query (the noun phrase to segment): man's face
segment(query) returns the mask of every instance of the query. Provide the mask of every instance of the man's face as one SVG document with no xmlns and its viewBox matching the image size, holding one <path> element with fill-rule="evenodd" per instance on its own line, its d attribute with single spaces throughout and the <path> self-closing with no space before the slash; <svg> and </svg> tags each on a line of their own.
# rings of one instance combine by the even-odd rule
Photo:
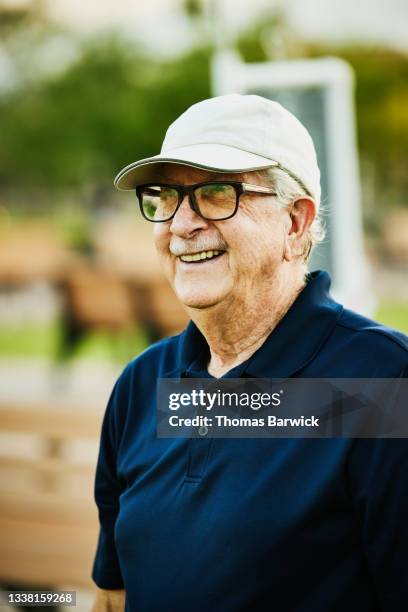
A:
<svg viewBox="0 0 408 612">
<path fill-rule="evenodd" d="M 288 212 L 277 206 L 276 196 L 252 194 L 241 194 L 238 211 L 232 218 L 222 221 L 204 220 L 191 209 L 186 196 L 173 219 L 167 222 L 154 224 L 155 244 L 165 273 L 180 300 L 185 306 L 204 309 L 221 303 L 230 304 L 262 299 L 262 294 L 273 279 L 277 269 L 282 264 L 286 233 L 289 221 Z M 190 184 L 214 180 L 236 180 L 254 184 L 261 184 L 249 174 L 219 174 L 181 166 L 165 165 L 159 182 L 173 184 Z M 219 255 L 211 259 L 189 262 L 182 261 L 181 256 L 199 253 L 204 251 L 219 251 Z"/>
</svg>

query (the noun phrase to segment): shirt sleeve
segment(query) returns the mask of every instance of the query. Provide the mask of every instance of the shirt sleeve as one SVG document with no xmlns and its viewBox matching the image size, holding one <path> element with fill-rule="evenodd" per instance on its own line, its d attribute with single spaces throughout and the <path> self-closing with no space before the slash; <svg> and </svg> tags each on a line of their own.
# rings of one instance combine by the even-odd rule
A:
<svg viewBox="0 0 408 612">
<path fill-rule="evenodd" d="M 99 452 L 96 470 L 94 491 L 95 501 L 98 509 L 100 528 L 96 552 L 92 572 L 92 578 L 98 587 L 105 589 L 123 589 L 124 585 L 114 538 L 115 525 L 119 511 L 119 498 L 122 488 L 116 471 L 117 429 L 115 422 L 115 413 L 117 402 L 117 383 L 113 390 L 106 409 L 102 424 Z"/>
<path fill-rule="evenodd" d="M 355 439 L 349 459 L 349 475 L 350 491 L 360 531 L 360 538 L 368 567 L 373 579 L 372 583 L 383 611 L 396 610 L 408 610 L 408 565 L 407 561 L 408 541 L 408 439 L 402 438 L 392 439 Z"/>
</svg>

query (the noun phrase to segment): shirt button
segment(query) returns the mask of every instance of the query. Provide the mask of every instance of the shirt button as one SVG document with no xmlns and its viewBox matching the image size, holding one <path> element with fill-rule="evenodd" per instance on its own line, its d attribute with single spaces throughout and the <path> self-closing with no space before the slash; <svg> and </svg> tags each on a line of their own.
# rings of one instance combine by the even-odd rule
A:
<svg viewBox="0 0 408 612">
<path fill-rule="evenodd" d="M 208 431 L 208 427 L 206 426 L 200 426 L 198 430 L 198 434 L 203 437 L 207 435 Z"/>
</svg>

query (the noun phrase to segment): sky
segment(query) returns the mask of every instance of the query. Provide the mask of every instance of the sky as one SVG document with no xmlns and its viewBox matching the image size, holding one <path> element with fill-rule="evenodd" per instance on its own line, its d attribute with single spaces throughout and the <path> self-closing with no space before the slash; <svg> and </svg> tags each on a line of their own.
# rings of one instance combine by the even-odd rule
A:
<svg viewBox="0 0 408 612">
<path fill-rule="evenodd" d="M 381 42 L 393 47 L 402 49 L 408 52 L 408 0 L 286 0 L 291 21 L 294 26 L 305 36 L 311 39 L 336 40 L 336 41 L 349 40 L 365 41 L 376 43 Z"/>
<path fill-rule="evenodd" d="M 360 40 L 385 43 L 408 51 L 408 0 L 230 0 L 206 0 L 207 8 L 218 5 L 218 11 L 224 18 L 226 29 L 242 28 L 258 15 L 275 6 L 283 8 L 287 14 L 290 22 L 302 36 L 312 39 L 328 40 Z M 152 40 L 159 38 L 153 34 L 156 27 L 161 34 L 163 23 L 166 28 L 166 36 L 162 35 L 160 44 L 168 44 L 169 48 L 186 35 L 188 29 L 177 14 L 177 9 L 180 5 L 180 0 L 99 0 L 92 2 L 81 0 L 48 0 L 49 9 L 55 17 L 69 23 L 82 30 L 89 31 L 108 25 L 113 25 L 128 32 L 133 31 Z"/>
<path fill-rule="evenodd" d="M 408 52 L 408 0 L 204 0 L 209 14 L 216 7 L 218 19 L 222 18 L 223 28 L 227 33 L 244 27 L 268 10 L 278 7 L 284 10 L 290 23 L 303 38 L 319 41 L 353 41 L 385 44 Z M 135 36 L 140 39 L 149 47 L 163 53 L 169 53 L 181 51 L 192 43 L 192 31 L 179 9 L 182 0 L 43 0 L 51 16 L 56 20 L 72 27 L 85 35 L 94 34 L 108 27 L 113 27 L 130 36 Z M 3 4 L 27 4 L 31 0 L 3 0 Z"/>
</svg>

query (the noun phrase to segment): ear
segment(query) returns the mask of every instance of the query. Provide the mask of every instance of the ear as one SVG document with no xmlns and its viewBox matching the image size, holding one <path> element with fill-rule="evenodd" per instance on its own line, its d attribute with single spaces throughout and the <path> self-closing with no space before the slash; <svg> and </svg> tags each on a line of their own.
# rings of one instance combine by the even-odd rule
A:
<svg viewBox="0 0 408 612">
<path fill-rule="evenodd" d="M 316 216 L 316 205 L 313 199 L 307 197 L 303 197 L 294 201 L 291 207 L 288 211 L 289 215 L 289 222 L 285 241 L 284 258 L 286 261 L 290 261 L 302 255 L 304 247 L 304 243 L 307 232 Z"/>
</svg>

